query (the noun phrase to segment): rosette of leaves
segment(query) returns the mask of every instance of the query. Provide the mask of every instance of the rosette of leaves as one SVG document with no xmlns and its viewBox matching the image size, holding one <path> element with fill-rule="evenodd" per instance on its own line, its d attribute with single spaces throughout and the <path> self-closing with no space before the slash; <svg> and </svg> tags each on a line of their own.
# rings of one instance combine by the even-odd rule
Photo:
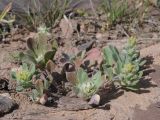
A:
<svg viewBox="0 0 160 120">
<path fill-rule="evenodd" d="M 144 62 L 140 57 L 140 54 L 138 50 L 136 48 L 136 39 L 131 37 L 128 41 L 128 42 L 122 51 L 123 52 L 119 52 L 116 47 L 110 46 L 103 49 L 104 57 L 104 62 L 103 67 L 104 71 L 108 77 L 110 81 L 116 82 L 120 83 L 118 84 L 124 88 L 131 90 L 138 90 L 138 84 L 140 79 L 142 78 L 143 72 L 140 68 L 145 64 L 145 60 Z"/>
<path fill-rule="evenodd" d="M 54 40 L 51 44 L 47 43 L 48 37 L 48 32 L 45 31 L 47 30 L 45 30 L 41 28 L 40 27 L 40 31 L 38 32 L 36 37 L 34 38 L 36 39 L 28 39 L 27 41 L 27 45 L 28 49 L 25 53 L 21 52 L 19 56 L 22 61 L 23 62 L 30 63 L 34 63 L 37 67 L 42 68 L 44 68 L 46 64 L 48 61 L 53 59 L 58 47 L 56 40 L 55 42 Z"/>
<path fill-rule="evenodd" d="M 101 72 L 99 71 L 94 75 L 90 78 L 88 76 L 86 72 L 81 68 L 77 70 L 76 75 L 76 83 L 72 83 L 74 84 L 74 88 L 75 92 L 79 98 L 80 97 L 81 97 L 86 100 L 91 98 L 99 89 L 99 88 L 102 84 Z"/>
<path fill-rule="evenodd" d="M 34 64 L 28 65 L 25 63 L 24 63 L 19 67 L 21 68 L 16 69 L 12 69 L 11 74 L 12 79 L 17 81 L 17 84 L 16 91 L 20 91 L 19 92 L 25 89 L 26 88 L 28 88 L 32 86 L 32 82 L 31 79 L 32 81 L 32 76 L 34 75 L 36 71 L 35 66 Z"/>
</svg>

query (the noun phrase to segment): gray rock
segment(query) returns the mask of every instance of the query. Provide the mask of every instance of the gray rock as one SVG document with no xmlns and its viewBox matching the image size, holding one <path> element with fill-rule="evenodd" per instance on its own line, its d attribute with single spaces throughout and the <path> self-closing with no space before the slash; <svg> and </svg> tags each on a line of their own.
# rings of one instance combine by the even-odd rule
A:
<svg viewBox="0 0 160 120">
<path fill-rule="evenodd" d="M 1 94 L 0 97 L 0 115 L 3 115 L 12 111 L 17 105 L 14 100 L 12 100 L 9 96 L 5 94 Z"/>
</svg>

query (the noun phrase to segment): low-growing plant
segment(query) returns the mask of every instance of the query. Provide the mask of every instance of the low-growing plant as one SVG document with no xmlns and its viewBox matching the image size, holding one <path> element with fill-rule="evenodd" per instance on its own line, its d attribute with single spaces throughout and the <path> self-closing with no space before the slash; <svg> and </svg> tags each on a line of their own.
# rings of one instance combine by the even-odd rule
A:
<svg viewBox="0 0 160 120">
<path fill-rule="evenodd" d="M 45 79 L 44 80 L 38 79 L 40 80 L 36 80 L 35 87 L 35 89 L 33 89 L 31 94 L 29 95 L 32 101 L 36 102 L 37 103 L 43 104 L 43 105 L 47 102 L 48 98 L 48 94 L 47 94 L 49 86 L 50 86 L 50 82 L 49 81 Z"/>
<path fill-rule="evenodd" d="M 32 77 L 35 73 L 36 71 L 35 65 L 33 64 L 29 65 L 25 63 L 23 63 L 20 67 L 16 69 L 12 69 L 11 74 L 12 79 L 15 80 L 16 80 L 17 84 L 16 91 L 21 91 L 25 89 L 26 88 L 28 88 L 32 86 Z"/>
<path fill-rule="evenodd" d="M 43 28 L 39 28 L 40 31 L 38 32 L 36 37 L 33 39 L 28 39 L 27 41 L 27 45 L 28 49 L 25 53 L 23 52 L 22 52 L 19 54 L 20 58 L 22 61 L 23 62 L 29 63 L 27 62 L 33 63 L 38 67 L 43 69 L 48 61 L 53 59 L 55 54 L 57 50 L 57 48 L 58 46 L 56 41 L 51 42 L 53 43 L 48 44 L 47 42 L 48 38 L 48 34 L 50 34 L 46 31 L 47 30 Z"/>
<path fill-rule="evenodd" d="M 140 68 L 141 66 L 145 64 L 145 60 L 144 62 L 140 57 L 139 51 L 136 48 L 136 39 L 132 37 L 128 40 L 128 42 L 124 48 L 121 52 L 118 51 L 116 47 L 110 46 L 103 49 L 104 57 L 104 62 L 103 67 L 104 71 L 107 75 L 109 80 L 114 81 L 112 82 L 117 82 L 124 88 L 135 91 L 136 90 L 138 90 L 138 84 L 140 79 L 142 78 L 143 72 Z"/>
<path fill-rule="evenodd" d="M 86 100 L 92 97 L 99 89 L 99 88 L 102 84 L 101 72 L 99 71 L 94 75 L 90 78 L 88 76 L 86 72 L 81 68 L 79 68 L 76 72 L 76 82 L 73 83 L 75 92 L 79 98 L 80 97 L 81 97 L 85 99 Z"/>
</svg>

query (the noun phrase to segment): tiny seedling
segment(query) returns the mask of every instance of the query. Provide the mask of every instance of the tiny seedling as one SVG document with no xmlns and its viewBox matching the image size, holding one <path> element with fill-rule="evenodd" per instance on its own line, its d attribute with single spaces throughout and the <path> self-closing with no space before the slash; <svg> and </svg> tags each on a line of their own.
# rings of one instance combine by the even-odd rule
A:
<svg viewBox="0 0 160 120">
<path fill-rule="evenodd" d="M 17 81 L 17 85 L 16 90 L 20 92 L 21 91 L 25 89 L 26 88 L 28 88 L 32 86 L 32 82 L 31 79 L 32 81 L 32 76 L 35 74 L 36 70 L 35 71 L 35 66 L 34 64 L 28 65 L 25 63 L 24 63 L 17 69 L 12 69 L 11 74 L 12 79 Z"/>
</svg>

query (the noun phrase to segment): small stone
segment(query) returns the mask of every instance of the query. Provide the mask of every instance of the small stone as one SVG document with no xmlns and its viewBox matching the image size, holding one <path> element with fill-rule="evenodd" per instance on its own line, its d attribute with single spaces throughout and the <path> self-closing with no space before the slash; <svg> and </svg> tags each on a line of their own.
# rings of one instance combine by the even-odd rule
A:
<svg viewBox="0 0 160 120">
<path fill-rule="evenodd" d="M 45 93 L 40 99 L 40 104 L 45 105 L 48 99 L 48 97 Z"/>
<path fill-rule="evenodd" d="M 99 105 L 100 101 L 100 95 L 96 94 L 94 95 L 93 95 L 88 103 L 90 105 Z"/>
<path fill-rule="evenodd" d="M 10 98 L 12 97 L 8 96 L 10 95 L 6 93 L 4 94 L 0 94 L 0 115 L 3 115 L 12 111 L 16 106 L 17 105 L 15 101 Z"/>
</svg>

